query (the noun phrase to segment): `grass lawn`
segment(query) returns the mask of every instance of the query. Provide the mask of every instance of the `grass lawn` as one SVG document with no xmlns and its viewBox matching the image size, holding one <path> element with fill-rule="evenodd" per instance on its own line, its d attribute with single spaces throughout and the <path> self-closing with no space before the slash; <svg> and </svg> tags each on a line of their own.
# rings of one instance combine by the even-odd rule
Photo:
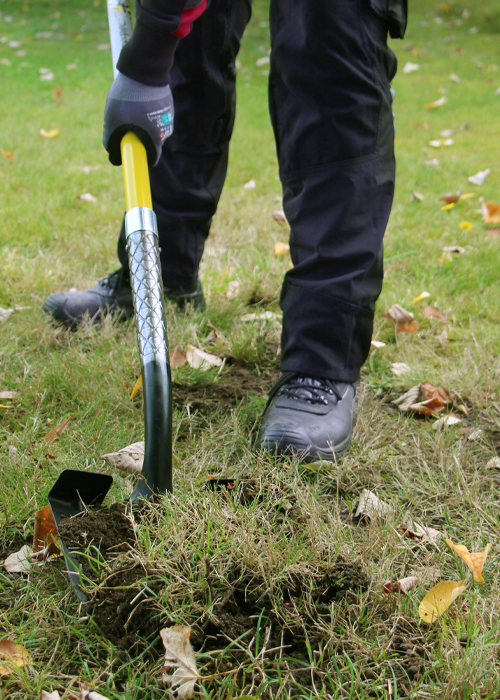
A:
<svg viewBox="0 0 500 700">
<path fill-rule="evenodd" d="M 167 309 L 170 347 L 196 346 L 227 359 L 223 370 L 174 369 L 174 495 L 131 517 L 130 545 L 104 555 L 91 525 L 81 544 L 88 564 L 84 583 L 93 602 L 79 608 L 60 558 L 21 574 L 0 573 L 0 637 L 25 646 L 34 663 L 0 677 L 0 699 L 38 698 L 42 689 L 69 698 L 83 681 L 111 700 L 169 697 L 162 679 L 163 653 L 157 631 L 174 623 L 190 626 L 201 680 L 195 696 L 224 700 L 247 695 L 265 698 L 389 698 L 500 698 L 498 490 L 500 479 L 500 353 L 499 224 L 483 224 L 481 202 L 499 203 L 500 12 L 497 3 L 414 2 L 406 39 L 392 43 L 401 67 L 394 81 L 398 175 L 396 197 L 386 237 L 385 284 L 376 315 L 374 339 L 386 345 L 373 349 L 361 375 L 358 416 L 350 454 L 336 464 L 299 465 L 294 461 L 274 462 L 251 452 L 265 396 L 278 372 L 279 290 L 290 257 L 274 255 L 274 243 L 287 240 L 287 230 L 269 215 L 281 205 L 274 145 L 267 112 L 267 66 L 256 62 L 268 53 L 268 1 L 254 0 L 254 14 L 239 57 L 238 112 L 227 182 L 201 268 L 209 308 L 202 314 Z M 104 1 L 0 0 L 0 215 L 0 307 L 13 312 L 0 314 L 0 390 L 18 394 L 0 401 L 0 554 L 2 559 L 33 539 L 34 512 L 46 504 L 48 492 L 63 467 L 111 472 L 100 456 L 143 439 L 142 396 L 128 399 L 140 371 L 134 325 L 110 320 L 72 332 L 49 325 L 40 308 L 48 293 L 75 287 L 83 290 L 115 267 L 116 238 L 124 208 L 121 170 L 110 167 L 101 144 L 103 104 L 112 79 Z M 448 388 L 452 402 L 440 416 L 454 412 L 462 423 L 435 430 L 435 419 L 403 412 L 392 402 L 421 381 Z M 467 588 L 431 626 L 419 619 L 419 603 L 436 581 L 466 581 Z M 480 553 L 492 542 L 483 583 L 476 583 L 464 563 L 450 551 L 445 538 Z M 395 303 L 412 310 L 420 326 L 415 333 L 398 332 L 383 314 Z M 354 518 L 362 489 L 369 489 L 391 507 L 383 516 Z M 415 575 L 419 583 L 407 595 L 383 594 L 383 583 Z M 133 478 L 113 471 L 116 479 L 105 504 L 126 499 Z M 234 491 L 212 492 L 204 487 L 209 475 L 239 478 Z M 411 522 L 440 531 L 436 542 L 407 536 Z M 42 437 L 69 416 L 67 431 L 48 446 Z M 263 310 L 275 312 L 275 318 L 245 324 L 242 315 Z M 442 194 L 472 193 L 444 211 Z M 482 186 L 467 178 L 484 169 L 492 170 Z M 443 320 L 426 318 L 425 306 L 440 308 Z M 59 130 L 54 138 L 42 138 L 40 130 Z M 430 142 L 452 138 L 452 145 L 431 146 Z M 81 201 L 81 193 L 92 193 L 97 202 Z M 405 363 L 403 374 L 396 374 L 392 363 Z M 413 72 L 402 72 L 407 62 L 419 65 Z M 254 178 L 255 190 L 242 187 Z M 431 295 L 411 304 L 424 291 Z"/>
</svg>

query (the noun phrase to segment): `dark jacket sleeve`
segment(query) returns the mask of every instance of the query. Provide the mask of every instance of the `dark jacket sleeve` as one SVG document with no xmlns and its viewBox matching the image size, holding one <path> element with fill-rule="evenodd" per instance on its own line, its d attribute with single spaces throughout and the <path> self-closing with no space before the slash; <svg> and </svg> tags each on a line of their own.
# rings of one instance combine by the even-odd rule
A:
<svg viewBox="0 0 500 700">
<path fill-rule="evenodd" d="M 170 82 L 170 72 L 173 62 L 175 50 L 180 40 L 190 32 L 192 23 L 207 8 L 208 0 L 136 0 L 136 22 L 132 36 L 122 50 L 117 66 L 118 70 L 128 77 L 145 84 L 155 86 L 164 86 Z"/>
</svg>

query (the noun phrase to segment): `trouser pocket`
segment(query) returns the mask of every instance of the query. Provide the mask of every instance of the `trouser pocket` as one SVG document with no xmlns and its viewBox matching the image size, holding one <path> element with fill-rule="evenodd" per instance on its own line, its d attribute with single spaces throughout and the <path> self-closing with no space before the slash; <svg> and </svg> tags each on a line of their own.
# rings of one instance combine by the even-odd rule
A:
<svg viewBox="0 0 500 700">
<path fill-rule="evenodd" d="M 391 38 L 403 38 L 406 30 L 408 13 L 408 4 L 407 0 L 368 0 L 369 4 L 374 12 L 387 21 L 389 32 Z"/>
</svg>

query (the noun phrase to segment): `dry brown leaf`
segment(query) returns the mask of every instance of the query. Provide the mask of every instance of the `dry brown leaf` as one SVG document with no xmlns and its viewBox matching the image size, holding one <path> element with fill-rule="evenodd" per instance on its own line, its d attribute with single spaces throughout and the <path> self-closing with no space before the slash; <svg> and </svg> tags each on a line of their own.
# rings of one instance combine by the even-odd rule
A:
<svg viewBox="0 0 500 700">
<path fill-rule="evenodd" d="M 53 87 L 53 91 L 54 99 L 58 101 L 62 99 L 63 97 L 63 91 L 62 87 L 58 86 Z"/>
<path fill-rule="evenodd" d="M 56 691 L 54 691 L 50 693 L 46 691 L 42 690 L 41 689 L 40 700 L 61 700 L 59 693 Z"/>
<path fill-rule="evenodd" d="M 434 306 L 426 306 L 423 311 L 423 316 L 426 318 L 436 320 L 445 323 L 447 320 L 445 315 L 442 310 Z"/>
<path fill-rule="evenodd" d="M 398 363 L 391 363 L 391 372 L 397 376 L 401 376 L 410 372 L 411 372 L 411 368 L 408 364 L 404 363 L 396 362 Z"/>
<path fill-rule="evenodd" d="M 417 585 L 419 581 L 416 576 L 409 576 L 411 577 L 406 577 L 395 582 L 387 581 L 382 587 L 383 592 L 387 594 L 392 593 L 402 593 L 407 595 L 409 591 L 413 589 Z"/>
<path fill-rule="evenodd" d="M 5 570 L 10 573 L 22 573 L 30 570 L 32 566 L 32 548 L 28 545 L 24 545 L 19 551 L 11 554 L 7 557 L 3 563 Z"/>
<path fill-rule="evenodd" d="M 364 515 L 370 518 L 377 517 L 384 517 L 393 511 L 392 506 L 384 502 L 380 499 L 372 492 L 370 490 L 364 489 L 361 495 L 357 509 L 354 516 L 356 518 Z"/>
<path fill-rule="evenodd" d="M 172 690 L 176 691 L 178 696 L 184 700 L 189 700 L 193 697 L 195 685 L 200 678 L 197 668 L 194 651 L 190 642 L 190 627 L 177 625 L 160 630 L 160 634 L 165 650 L 165 658 L 163 682 L 171 686 Z"/>
<path fill-rule="evenodd" d="M 89 684 L 85 683 L 80 683 L 80 696 L 74 700 L 108 700 L 110 699 L 93 690 Z"/>
<path fill-rule="evenodd" d="M 383 314 L 389 321 L 395 325 L 401 323 L 408 323 L 414 320 L 415 317 L 413 313 L 408 311 L 398 304 L 394 304 Z"/>
<path fill-rule="evenodd" d="M 398 406 L 401 411 L 404 412 L 408 411 L 410 406 L 415 404 L 419 398 L 420 392 L 420 385 L 416 385 L 410 389 L 401 396 L 394 400 L 392 403 Z"/>
<path fill-rule="evenodd" d="M 424 402 L 430 399 L 436 398 L 442 401 L 444 405 L 450 404 L 452 401 L 449 392 L 444 386 L 436 387 L 426 382 L 422 382 L 420 386 L 422 393 Z"/>
<path fill-rule="evenodd" d="M 432 109 L 437 108 L 444 105 L 447 101 L 446 97 L 443 96 L 435 101 L 427 104 L 425 105 L 425 109 Z"/>
<path fill-rule="evenodd" d="M 48 434 L 43 437 L 43 440 L 47 443 L 45 444 L 50 444 L 60 437 L 66 429 L 70 422 L 72 418 L 68 417 L 58 425 L 50 430 Z"/>
<path fill-rule="evenodd" d="M 40 135 L 44 138 L 49 139 L 56 137 L 60 132 L 60 130 L 58 129 L 54 129 L 47 131 L 46 130 L 42 128 L 40 131 Z"/>
<path fill-rule="evenodd" d="M 452 203 L 456 203 L 460 200 L 461 194 L 462 193 L 459 193 L 455 195 L 453 194 L 446 194 L 439 197 L 439 200 L 444 202 L 448 204 Z"/>
<path fill-rule="evenodd" d="M 90 193 L 86 192 L 86 193 L 79 194 L 77 198 L 83 201 L 86 201 L 94 203 L 97 202 L 97 198 Z"/>
<path fill-rule="evenodd" d="M 437 398 L 432 398 L 425 401 L 418 402 L 413 404 L 408 407 L 408 411 L 411 412 L 423 415 L 431 416 L 444 410 L 445 406 L 441 400 Z"/>
<path fill-rule="evenodd" d="M 426 623 L 430 624 L 437 620 L 466 588 L 466 583 L 463 581 L 447 581 L 439 583 L 430 590 L 424 597 L 419 606 L 419 616 Z"/>
<path fill-rule="evenodd" d="M 408 522 L 405 520 L 402 526 L 398 528 L 398 530 L 402 536 L 421 541 L 422 543 L 426 542 L 430 544 L 435 545 L 442 535 L 441 532 L 433 528 L 423 526 L 410 520 Z"/>
<path fill-rule="evenodd" d="M 25 648 L 8 639 L 4 640 L 0 640 L 0 677 L 10 676 L 15 668 L 21 668 L 26 665 L 34 663 L 30 655 Z"/>
<path fill-rule="evenodd" d="M 169 357 L 171 366 L 177 369 L 181 368 L 186 364 L 187 360 L 186 354 L 176 347 L 174 350 L 169 352 Z"/>
<path fill-rule="evenodd" d="M 487 557 L 492 547 L 492 543 L 488 543 L 485 548 L 484 552 L 470 553 L 465 545 L 455 545 L 450 539 L 444 539 L 448 545 L 466 564 L 473 574 L 474 580 L 479 583 L 484 583 L 484 579 L 482 573 Z"/>
<path fill-rule="evenodd" d="M 7 150 L 3 150 L 2 148 L 2 153 L 5 158 L 12 161 L 14 158 L 14 154 L 11 152 Z"/>
<path fill-rule="evenodd" d="M 290 248 L 289 244 L 282 242 L 276 242 L 274 248 L 275 255 L 280 257 L 281 256 L 285 256 L 286 254 L 290 252 Z"/>
<path fill-rule="evenodd" d="M 458 424 L 462 422 L 462 420 L 451 414 L 441 418 L 433 423 L 432 427 L 435 431 L 445 427 L 449 427 Z"/>
<path fill-rule="evenodd" d="M 142 470 L 144 459 L 145 443 L 143 441 L 134 443 L 123 448 L 116 452 L 102 455 L 100 458 L 105 460 L 107 463 L 116 468 L 131 474 L 140 474 Z"/>
<path fill-rule="evenodd" d="M 49 505 L 47 505 L 35 513 L 35 522 L 33 540 L 33 552 L 37 553 L 43 550 L 47 550 L 47 556 L 61 554 L 60 549 L 60 541 L 58 535 L 57 528 Z"/>
<path fill-rule="evenodd" d="M 289 227 L 289 225 L 284 212 L 283 210 L 276 210 L 272 212 L 271 213 L 271 217 L 276 221 L 281 224 L 286 226 Z"/>
<path fill-rule="evenodd" d="M 500 223 L 500 205 L 498 204 L 483 202 L 482 205 L 483 221 L 486 223 Z"/>
<path fill-rule="evenodd" d="M 413 573 L 413 575 L 417 576 L 419 580 L 420 584 L 430 585 L 436 583 L 441 577 L 441 570 L 436 567 L 424 567 L 418 567 Z"/>
<path fill-rule="evenodd" d="M 203 370 L 207 370 L 215 366 L 222 366 L 223 360 L 219 357 L 209 353 L 207 353 L 202 350 L 191 345 L 187 345 L 186 358 L 187 362 L 191 367 Z"/>
</svg>

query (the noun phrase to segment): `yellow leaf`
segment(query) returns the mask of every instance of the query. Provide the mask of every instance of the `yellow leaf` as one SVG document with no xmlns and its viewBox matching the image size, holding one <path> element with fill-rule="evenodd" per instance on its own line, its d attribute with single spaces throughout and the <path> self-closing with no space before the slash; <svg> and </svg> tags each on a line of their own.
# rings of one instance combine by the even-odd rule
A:
<svg viewBox="0 0 500 700">
<path fill-rule="evenodd" d="M 425 291 L 424 291 L 410 302 L 410 305 L 414 305 L 419 302 L 429 297 L 430 297 L 430 293 Z"/>
<path fill-rule="evenodd" d="M 482 573 L 488 554 L 492 547 L 491 543 L 488 543 L 484 552 L 472 553 L 469 552 L 466 546 L 462 545 L 456 545 L 450 540 L 446 539 L 445 541 L 452 550 L 464 561 L 471 571 L 476 582 L 483 583 L 484 579 Z"/>
<path fill-rule="evenodd" d="M 445 104 L 447 100 L 444 96 L 431 103 L 426 104 L 425 107 L 427 109 L 432 109 L 437 108 Z"/>
<path fill-rule="evenodd" d="M 61 130 L 57 129 L 54 129 L 47 131 L 44 128 L 40 129 L 40 134 L 43 138 L 47 138 L 48 139 L 53 138 L 59 134 Z"/>
<path fill-rule="evenodd" d="M 142 376 L 139 376 L 130 395 L 130 400 L 131 400 L 136 397 L 141 390 L 142 388 Z"/>
<path fill-rule="evenodd" d="M 441 210 L 446 211 L 451 210 L 455 205 L 455 203 L 450 203 L 441 207 Z"/>
<path fill-rule="evenodd" d="M 9 160 L 13 160 L 14 158 L 14 154 L 11 152 L 7 150 L 3 150 L 2 148 L 2 153 L 6 159 L 7 158 Z"/>
<path fill-rule="evenodd" d="M 279 242 L 275 243 L 274 251 L 276 256 L 283 256 L 287 254 L 290 250 L 290 246 L 286 243 L 282 242 Z"/>
<path fill-rule="evenodd" d="M 429 624 L 433 623 L 438 617 L 442 615 L 460 594 L 466 589 L 466 585 L 465 581 L 446 581 L 437 584 L 425 595 L 419 606 L 419 615 L 422 620 Z"/>
<path fill-rule="evenodd" d="M 459 200 L 465 200 L 470 198 L 474 196 L 474 193 L 462 193 L 464 194 L 460 194 Z"/>
<path fill-rule="evenodd" d="M 71 420 L 71 417 L 68 417 L 58 425 L 49 431 L 49 433 L 42 438 L 47 444 L 51 444 L 55 440 L 62 435 L 62 434 L 66 429 L 68 425 Z"/>
<path fill-rule="evenodd" d="M 0 677 L 12 675 L 11 674 L 14 668 L 20 668 L 28 664 L 32 664 L 33 660 L 27 651 L 20 645 L 16 644 L 11 640 L 5 639 L 0 641 L 0 659 L 3 659 L 0 663 Z"/>
<path fill-rule="evenodd" d="M 446 262 L 451 262 L 452 260 L 452 253 L 448 251 L 444 251 L 438 260 L 438 262 L 442 264 Z"/>
<path fill-rule="evenodd" d="M 468 231 L 470 231 L 473 227 L 472 223 L 468 222 L 470 221 L 463 220 L 460 224 L 460 229 Z"/>
</svg>

